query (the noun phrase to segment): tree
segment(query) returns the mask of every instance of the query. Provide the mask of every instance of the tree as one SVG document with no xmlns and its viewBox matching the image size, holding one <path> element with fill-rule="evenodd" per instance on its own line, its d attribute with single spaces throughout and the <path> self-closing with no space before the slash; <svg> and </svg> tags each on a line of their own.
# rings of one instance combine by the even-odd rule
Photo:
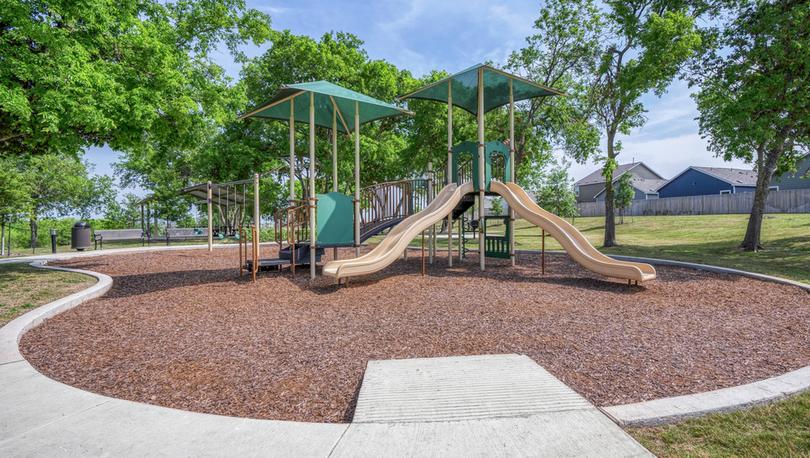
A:
<svg viewBox="0 0 810 458">
<path fill-rule="evenodd" d="M 635 190 L 632 184 L 632 177 L 630 173 L 623 173 L 616 182 L 614 200 L 614 204 L 617 209 L 619 209 L 621 217 L 621 224 L 624 224 L 624 210 L 631 205 L 635 196 Z"/>
<path fill-rule="evenodd" d="M 260 42 L 269 37 L 269 17 L 255 10 L 245 8 L 244 0 L 175 1 L 143 0 L 138 2 L 102 0 L 81 2 L 58 0 L 2 1 L 3 13 L 0 19 L 0 108 L 0 153 L 5 154 L 49 153 L 76 155 L 86 146 L 108 144 L 115 150 L 143 149 L 148 142 L 158 139 L 168 144 L 181 145 L 193 142 L 201 119 L 218 116 L 218 85 L 223 71 L 209 59 L 209 54 L 223 44 L 239 61 L 244 59 L 237 47 L 249 41 Z"/>
<path fill-rule="evenodd" d="M 38 229 L 38 218 L 45 215 L 52 216 L 64 216 L 77 211 L 80 217 L 86 218 L 99 209 L 113 192 L 110 177 L 89 177 L 87 165 L 73 156 L 52 154 L 29 156 L 23 160 L 25 173 L 25 178 L 30 194 L 31 206 L 29 222 L 31 233 L 31 248 L 37 247 Z"/>
<path fill-rule="evenodd" d="M 722 3 L 733 16 L 719 34 L 718 46 L 707 53 L 696 65 L 693 81 L 701 87 L 694 97 L 698 105 L 700 134 L 708 140 L 710 150 L 727 160 L 738 158 L 753 164 L 757 174 L 756 192 L 745 235 L 740 247 L 751 252 L 761 248 L 762 221 L 770 183 L 773 177 L 795 169 L 798 161 L 810 148 L 810 30 L 810 4 L 803 1 L 778 0 L 774 1 L 735 0 Z"/>
<path fill-rule="evenodd" d="M 617 134 L 629 134 L 630 130 L 644 124 L 644 107 L 639 97 L 651 91 L 660 96 L 687 59 L 693 54 L 701 42 L 701 38 L 694 28 L 694 20 L 686 10 L 686 2 L 659 0 L 608 0 L 606 4 L 607 33 L 600 41 L 600 60 L 589 95 L 595 121 L 606 137 L 606 154 L 596 159 L 604 163 L 602 173 L 605 178 L 605 218 L 604 247 L 616 246 L 613 173 L 618 164 L 616 158 L 622 148 L 616 138 Z"/>
<path fill-rule="evenodd" d="M 534 193 L 536 202 L 542 207 L 550 212 L 562 217 L 574 217 L 578 215 L 576 203 L 576 196 L 573 190 L 573 179 L 569 176 L 568 171 L 570 163 L 563 159 L 557 162 L 548 170 L 539 170 L 532 179 L 524 181 L 528 190 Z"/>
<path fill-rule="evenodd" d="M 588 119 L 584 95 L 589 82 L 588 77 L 594 70 L 599 48 L 599 33 L 602 27 L 602 20 L 598 9 L 592 0 L 549 0 L 544 4 L 539 17 L 534 24 L 535 33 L 526 39 L 527 46 L 511 54 L 507 63 L 507 69 L 520 74 L 543 85 L 565 92 L 566 96 L 557 96 L 537 98 L 516 105 L 516 132 L 515 159 L 518 175 L 527 169 L 521 167 L 525 159 L 535 165 L 543 164 L 551 159 L 551 149 L 556 146 L 562 148 L 573 157 L 588 157 L 598 146 L 599 138 L 598 133 Z"/>
<path fill-rule="evenodd" d="M 0 157 L 0 254 L 5 254 L 6 224 L 11 221 L 22 215 L 26 215 L 30 212 L 31 206 L 29 183 L 26 181 L 24 173 L 21 172 L 17 158 L 9 157 L 8 158 Z"/>
</svg>

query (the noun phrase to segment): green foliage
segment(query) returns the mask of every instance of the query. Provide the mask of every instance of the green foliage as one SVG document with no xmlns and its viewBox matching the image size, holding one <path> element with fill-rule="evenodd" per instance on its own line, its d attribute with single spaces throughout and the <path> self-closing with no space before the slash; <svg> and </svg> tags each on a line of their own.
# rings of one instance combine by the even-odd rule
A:
<svg viewBox="0 0 810 458">
<path fill-rule="evenodd" d="M 568 171 L 570 164 L 563 159 L 553 165 L 549 170 L 539 170 L 534 179 L 529 183 L 528 187 L 535 195 L 535 199 L 539 205 L 548 211 L 562 217 L 573 217 L 578 215 L 578 211 L 576 205 L 576 196 L 573 190 L 573 179 L 569 176 Z"/>
<path fill-rule="evenodd" d="M 616 185 L 614 199 L 614 206 L 619 209 L 622 217 L 622 224 L 623 222 L 624 210 L 631 205 L 635 196 L 635 190 L 632 184 L 632 175 L 629 173 L 623 173 L 616 182 Z"/>
<path fill-rule="evenodd" d="M 0 220 L 6 221 L 17 215 L 24 215 L 30 212 L 31 208 L 30 189 L 30 184 L 22 170 L 21 172 L 19 161 L 14 158 L 8 158 L 0 157 Z"/>
<path fill-rule="evenodd" d="M 3 0 L 0 24 L 0 133 L 1 154 L 56 153 L 75 155 L 85 146 L 107 144 L 119 151 L 143 151 L 156 143 L 180 147 L 193 144 L 204 121 L 227 113 L 218 94 L 224 80 L 221 69 L 210 61 L 209 55 L 221 42 L 241 59 L 237 46 L 252 40 L 259 43 L 269 37 L 269 18 L 262 13 L 246 9 L 243 0 L 225 0 L 164 2 L 156 0 L 133 1 L 91 0 L 81 2 L 58 0 L 29 1 Z"/>
<path fill-rule="evenodd" d="M 687 10 L 688 2 L 661 0 L 611 0 L 606 2 L 607 9 L 603 14 L 608 34 L 600 41 L 599 60 L 588 94 L 595 124 L 605 133 L 607 146 L 605 155 L 598 159 L 604 162 L 603 172 L 606 182 L 606 216 L 604 246 L 616 245 L 615 235 L 613 175 L 621 147 L 616 140 L 616 134 L 628 134 L 634 128 L 644 124 L 644 106 L 639 98 L 650 91 L 661 96 L 682 66 L 701 45 L 701 35 L 695 30 L 694 19 Z M 577 160 L 585 160 L 584 155 Z"/>
<path fill-rule="evenodd" d="M 599 47 L 599 35 L 603 25 L 598 9 L 592 0 L 578 0 L 574 1 L 552 0 L 545 3 L 534 25 L 535 33 L 527 38 L 527 46 L 513 53 L 508 58 L 507 69 L 521 74 L 544 85 L 565 92 L 567 96 L 544 97 L 517 104 L 516 115 L 516 169 L 519 173 L 524 159 L 539 164 L 548 162 L 552 147 L 560 147 L 573 157 L 587 157 L 598 148 L 599 136 L 595 128 L 588 120 L 586 93 L 589 74 L 593 72 Z"/>
<path fill-rule="evenodd" d="M 759 248 L 762 219 L 769 184 L 773 176 L 795 170 L 797 163 L 810 147 L 810 25 L 810 3 L 784 0 L 771 2 L 748 0 L 719 2 L 731 17 L 728 23 L 719 25 L 716 48 L 709 49 L 693 68 L 693 82 L 701 87 L 694 97 L 698 105 L 701 136 L 707 139 L 711 151 L 727 160 L 737 158 L 753 164 L 758 174 L 758 183 L 748 227 L 742 246 L 753 251 Z"/>
</svg>

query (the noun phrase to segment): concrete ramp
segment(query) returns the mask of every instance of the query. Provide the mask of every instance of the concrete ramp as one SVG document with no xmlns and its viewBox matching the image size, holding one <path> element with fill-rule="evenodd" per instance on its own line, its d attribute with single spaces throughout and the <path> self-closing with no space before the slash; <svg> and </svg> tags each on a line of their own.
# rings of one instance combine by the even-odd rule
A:
<svg viewBox="0 0 810 458">
<path fill-rule="evenodd" d="M 645 449 L 595 407 L 528 357 L 519 355 L 484 355 L 478 356 L 377 361 L 369 361 L 359 396 L 353 421 L 333 452 L 334 456 L 421 456 L 651 456 Z"/>
</svg>

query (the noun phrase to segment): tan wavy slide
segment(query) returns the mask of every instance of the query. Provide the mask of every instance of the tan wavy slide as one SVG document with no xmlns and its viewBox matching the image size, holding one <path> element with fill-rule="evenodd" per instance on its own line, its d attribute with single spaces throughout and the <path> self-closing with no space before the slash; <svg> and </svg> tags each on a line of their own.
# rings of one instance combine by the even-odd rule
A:
<svg viewBox="0 0 810 458">
<path fill-rule="evenodd" d="M 462 185 L 450 184 L 444 187 L 425 209 L 407 218 L 394 227 L 384 239 L 370 252 L 357 258 L 327 262 L 323 268 L 323 274 L 338 279 L 370 274 L 386 267 L 399 258 L 411 241 L 425 230 L 444 219 L 458 204 L 463 196 L 474 191 L 472 183 L 467 183 Z"/>
<path fill-rule="evenodd" d="M 572 259 L 587 269 L 607 277 L 641 282 L 656 279 L 656 272 L 654 267 L 649 264 L 615 260 L 598 251 L 585 237 L 581 232 L 568 222 L 556 215 L 543 209 L 517 184 L 492 181 L 490 190 L 502 196 L 515 213 L 531 223 L 543 229 L 559 242 Z"/>
</svg>

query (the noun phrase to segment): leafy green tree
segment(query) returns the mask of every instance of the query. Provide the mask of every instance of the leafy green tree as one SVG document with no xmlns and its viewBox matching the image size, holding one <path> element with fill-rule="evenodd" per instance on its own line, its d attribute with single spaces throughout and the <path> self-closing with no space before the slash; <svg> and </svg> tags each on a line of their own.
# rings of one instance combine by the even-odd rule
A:
<svg viewBox="0 0 810 458">
<path fill-rule="evenodd" d="M 6 226 L 9 222 L 16 220 L 19 216 L 23 216 L 29 213 L 31 208 L 30 191 L 29 184 L 24 174 L 19 167 L 19 161 L 16 157 L 0 158 L 0 254 L 5 254 Z"/>
<path fill-rule="evenodd" d="M 732 18 L 719 31 L 717 46 L 696 62 L 694 80 L 701 88 L 694 96 L 698 106 L 701 135 L 708 140 L 710 150 L 727 160 L 738 158 L 753 164 L 757 174 L 756 192 L 745 235 L 740 247 L 754 252 L 761 248 L 762 221 L 770 182 L 775 175 L 795 170 L 797 163 L 810 148 L 810 41 L 810 4 L 805 1 L 778 0 L 774 1 L 732 0 L 719 3 Z"/>
<path fill-rule="evenodd" d="M 210 53 L 222 44 L 242 61 L 239 45 L 249 41 L 260 42 L 270 37 L 269 18 L 256 10 L 246 9 L 243 0 L 174 1 L 145 0 L 137 1 L 94 0 L 79 2 L 67 0 L 3 0 L 0 21 L 0 111 L 0 150 L 3 154 L 54 153 L 77 155 L 85 146 L 108 144 L 115 150 L 141 150 L 157 141 L 172 145 L 192 143 L 201 119 L 220 116 L 218 95 L 223 71 L 210 60 Z"/>
<path fill-rule="evenodd" d="M 628 173 L 623 173 L 616 182 L 614 198 L 614 205 L 619 210 L 621 217 L 621 224 L 624 224 L 624 212 L 633 202 L 635 195 L 635 190 L 632 184 L 632 176 Z"/>
<path fill-rule="evenodd" d="M 527 189 L 534 193 L 536 202 L 542 207 L 550 212 L 562 217 L 574 217 L 578 215 L 576 203 L 576 196 L 573 190 L 573 180 L 568 173 L 569 163 L 564 160 L 560 160 L 552 165 L 550 169 L 546 170 L 538 170 L 532 179 L 525 182 Z"/>
<path fill-rule="evenodd" d="M 31 234 L 30 240 L 32 249 L 37 246 L 38 232 L 38 220 L 40 216 L 66 216 L 75 212 L 82 218 L 87 218 L 101 207 L 114 191 L 109 177 L 90 177 L 86 164 L 73 156 L 52 154 L 44 154 L 23 158 L 25 177 L 30 194 L 31 206 L 29 222 Z"/>
<path fill-rule="evenodd" d="M 550 160 L 552 147 L 562 148 L 573 157 L 587 157 L 598 148 L 599 133 L 588 120 L 585 94 L 589 83 L 589 76 L 596 67 L 600 35 L 603 26 L 600 13 L 593 0 L 551 0 L 544 3 L 539 17 L 534 24 L 535 33 L 527 38 L 527 46 L 512 53 L 507 61 L 507 68 L 543 85 L 565 92 L 565 96 L 541 97 L 517 104 L 515 133 L 516 137 L 515 159 L 518 175 L 525 170 L 521 166 L 526 159 L 535 167 Z"/>
<path fill-rule="evenodd" d="M 115 195 L 106 201 L 103 209 L 104 215 L 101 222 L 104 228 L 116 229 L 133 228 L 140 227 L 141 219 L 140 197 L 132 193 L 128 193 L 123 196 L 123 201 L 119 202 Z"/>
<path fill-rule="evenodd" d="M 600 56 L 594 79 L 589 89 L 589 96 L 594 115 L 593 120 L 606 136 L 606 154 L 596 159 L 603 163 L 603 173 L 606 185 L 604 247 L 616 246 L 613 173 L 618 163 L 616 158 L 621 150 L 621 145 L 616 138 L 617 134 L 629 134 L 630 129 L 644 125 L 644 107 L 640 97 L 650 91 L 660 96 L 687 59 L 693 55 L 701 42 L 701 35 L 695 31 L 694 20 L 686 9 L 688 2 L 660 0 L 607 0 L 604 16 L 606 24 L 605 34 L 600 40 Z"/>
</svg>

